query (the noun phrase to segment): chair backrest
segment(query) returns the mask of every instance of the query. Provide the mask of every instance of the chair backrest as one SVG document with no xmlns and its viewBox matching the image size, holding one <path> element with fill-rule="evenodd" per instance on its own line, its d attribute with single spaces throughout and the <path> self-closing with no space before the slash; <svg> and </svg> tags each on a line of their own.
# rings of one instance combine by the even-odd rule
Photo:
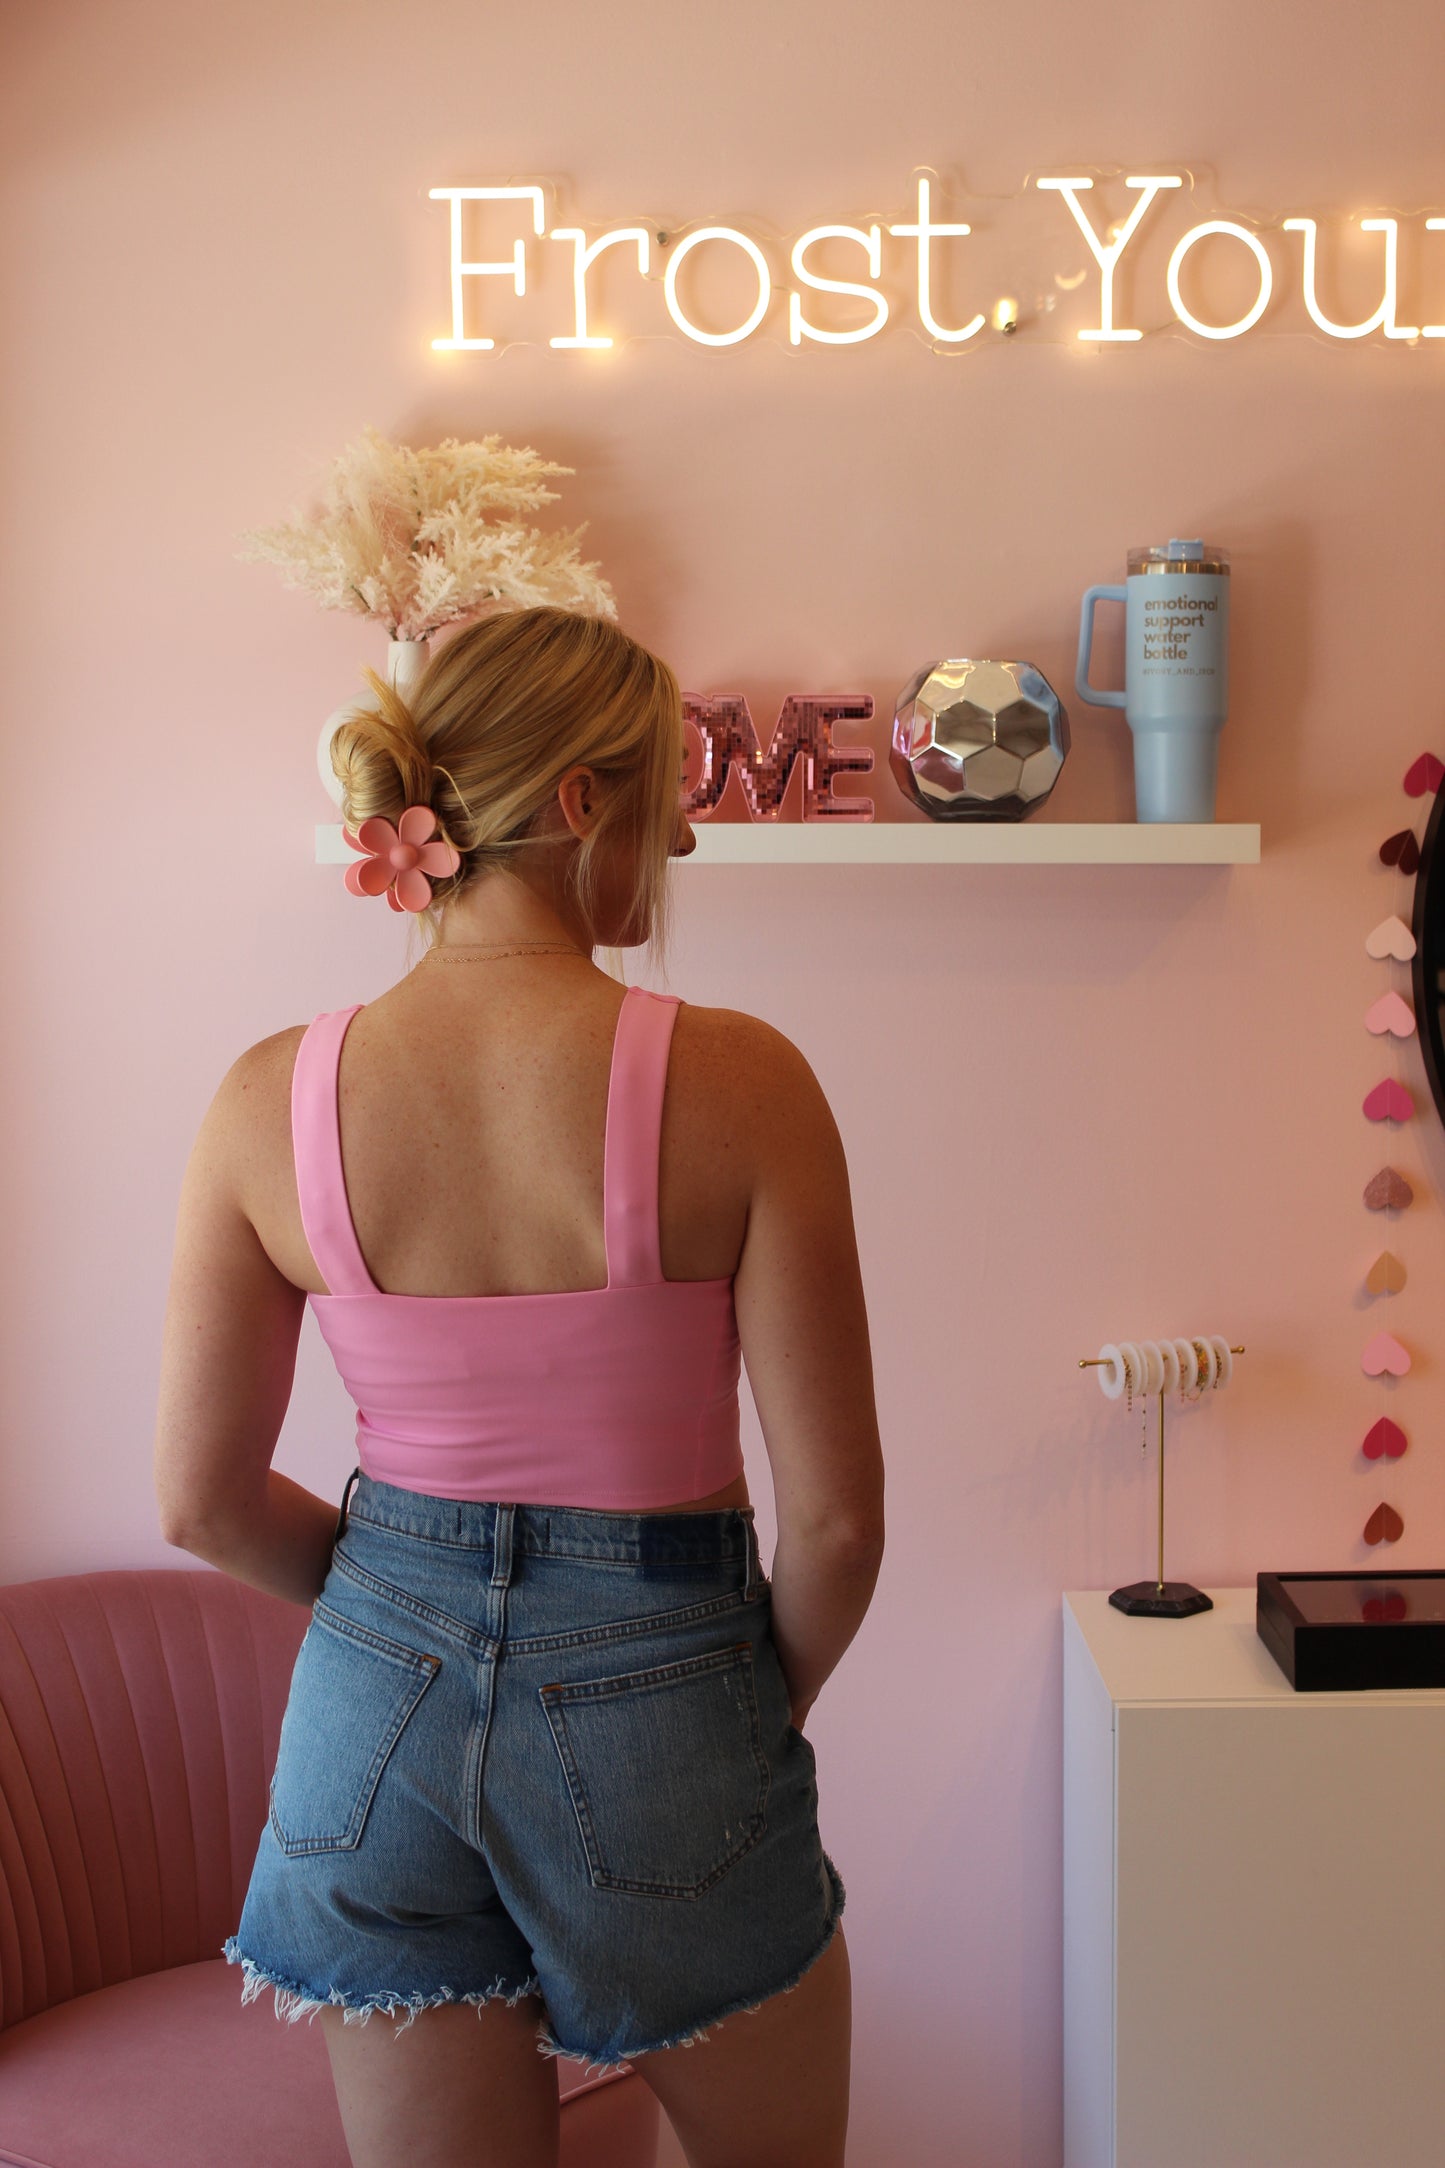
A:
<svg viewBox="0 0 1445 2168">
<path fill-rule="evenodd" d="M 311 1611 L 208 1569 L 110 1569 L 0 1586 L 0 2030 L 103 1985 L 215 1956 L 237 1926 L 264 1821 L 291 1675 Z"/>
</svg>

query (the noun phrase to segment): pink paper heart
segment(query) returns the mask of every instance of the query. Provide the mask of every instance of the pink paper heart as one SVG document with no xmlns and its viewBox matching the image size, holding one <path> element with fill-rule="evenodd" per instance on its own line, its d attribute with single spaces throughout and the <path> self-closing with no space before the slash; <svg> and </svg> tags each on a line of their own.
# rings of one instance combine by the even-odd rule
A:
<svg viewBox="0 0 1445 2168">
<path fill-rule="evenodd" d="M 1379 996 L 1366 1012 L 1365 1020 L 1368 1031 L 1377 1035 L 1387 1032 L 1402 1038 L 1413 1034 L 1416 1028 L 1415 1017 L 1410 1007 L 1396 991 L 1392 989 Z"/>
<path fill-rule="evenodd" d="M 1407 1087 L 1394 1078 L 1385 1078 L 1370 1091 L 1363 1102 L 1363 1113 L 1373 1121 L 1388 1119 L 1404 1121 L 1413 1115 L 1413 1099 Z"/>
<path fill-rule="evenodd" d="M 1407 794 L 1417 798 L 1428 791 L 1434 791 L 1445 778 L 1445 765 L 1436 755 L 1427 751 L 1418 756 L 1406 773 L 1403 786 Z"/>
<path fill-rule="evenodd" d="M 1400 961 L 1408 961 L 1414 956 L 1416 943 L 1412 932 L 1397 915 L 1392 914 L 1381 922 L 1365 939 L 1366 952 L 1377 961 L 1388 956 Z"/>
<path fill-rule="evenodd" d="M 1411 1368 L 1411 1359 L 1407 1351 L 1395 1336 L 1382 1330 L 1371 1339 L 1362 1353 L 1361 1362 L 1362 1368 L 1367 1375 L 1376 1376 L 1386 1372 L 1396 1376 L 1403 1376 Z"/>
</svg>

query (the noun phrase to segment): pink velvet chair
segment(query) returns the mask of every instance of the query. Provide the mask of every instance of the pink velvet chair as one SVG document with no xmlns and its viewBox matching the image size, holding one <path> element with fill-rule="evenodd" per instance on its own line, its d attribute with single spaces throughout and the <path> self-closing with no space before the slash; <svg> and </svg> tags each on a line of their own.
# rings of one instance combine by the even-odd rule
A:
<svg viewBox="0 0 1445 2168">
<path fill-rule="evenodd" d="M 104 1570 L 0 1587 L 0 2163 L 31 2168 L 349 2168 L 320 2022 L 281 2023 L 270 1994 L 242 2008 L 239 1971 L 218 1953 L 236 1927 L 262 1826 L 292 1668 L 310 1613 L 207 1569 Z M 584 2066 L 558 2058 L 562 2168 L 654 2168 L 660 2127 L 657 2103 L 635 2071 L 586 2074 Z"/>
</svg>

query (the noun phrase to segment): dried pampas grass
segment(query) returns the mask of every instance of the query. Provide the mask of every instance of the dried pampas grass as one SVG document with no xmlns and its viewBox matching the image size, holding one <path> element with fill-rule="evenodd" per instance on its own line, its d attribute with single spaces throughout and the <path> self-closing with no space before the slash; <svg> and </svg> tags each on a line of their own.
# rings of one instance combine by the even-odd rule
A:
<svg viewBox="0 0 1445 2168">
<path fill-rule="evenodd" d="M 514 516 L 557 499 L 541 478 L 576 471 L 541 459 L 533 449 L 507 447 L 495 434 L 466 444 L 450 437 L 438 447 L 416 449 L 392 443 L 370 426 L 332 462 L 320 512 L 243 534 L 238 559 L 276 564 L 286 585 L 309 591 L 323 608 L 349 610 L 383 624 L 394 639 L 422 641 L 440 627 L 496 603 L 581 609 L 615 621 L 616 600 L 595 563 L 581 561 L 576 547 L 585 526 L 549 535 Z"/>
</svg>

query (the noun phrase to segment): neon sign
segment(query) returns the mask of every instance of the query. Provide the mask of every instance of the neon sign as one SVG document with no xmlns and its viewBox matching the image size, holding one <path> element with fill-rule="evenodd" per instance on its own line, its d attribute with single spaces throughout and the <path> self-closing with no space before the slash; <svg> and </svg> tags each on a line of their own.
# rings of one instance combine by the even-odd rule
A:
<svg viewBox="0 0 1445 2168">
<path fill-rule="evenodd" d="M 589 235 L 580 224 L 549 224 L 543 185 L 438 185 L 428 196 L 449 206 L 451 330 L 429 342 L 435 351 L 498 351 L 497 326 L 475 328 L 497 314 L 504 296 L 533 298 L 528 322 L 500 343 L 526 338 L 554 349 L 606 350 L 618 343 L 611 331 L 596 329 L 598 282 L 610 279 L 614 314 L 637 308 L 619 295 L 619 265 L 652 310 L 628 335 L 673 330 L 704 347 L 736 347 L 755 337 L 782 298 L 788 348 L 856 346 L 876 338 L 890 322 L 905 321 L 939 353 L 961 352 L 981 338 L 1044 326 L 1055 339 L 1066 334 L 1044 322 L 1071 291 L 1084 288 L 1091 266 L 1053 274 L 1032 308 L 997 287 L 961 321 L 945 321 L 937 295 L 943 275 L 967 285 L 980 241 L 999 242 L 995 229 L 936 214 L 931 171 L 919 169 L 911 217 L 813 225 L 790 243 L 785 272 L 760 238 L 737 225 L 709 223 L 678 233 L 636 222 Z M 1325 252 L 1315 216 L 1290 216 L 1270 222 L 1220 215 L 1191 223 L 1174 242 L 1162 277 L 1170 315 L 1154 329 L 1178 328 L 1215 343 L 1243 337 L 1286 298 L 1283 272 L 1314 330 L 1333 342 L 1372 335 L 1412 343 L 1445 337 L 1445 323 L 1399 322 L 1400 216 L 1351 219 L 1359 233 L 1384 236 L 1363 275 L 1381 280 L 1379 305 L 1355 321 L 1342 321 L 1321 302 L 1321 260 L 1328 252 L 1330 278 L 1363 268 L 1337 237 Z M 1088 174 L 1041 175 L 1008 201 L 1017 207 L 1051 201 L 1067 215 L 1042 232 L 1034 220 L 1034 250 L 1076 254 L 1080 240 L 1092 259 L 1091 321 L 1073 330 L 1071 340 L 1095 346 L 1141 341 L 1147 333 L 1116 300 L 1115 277 L 1126 267 L 1138 283 L 1162 213 L 1195 179 L 1182 171 L 1109 177 L 1137 194 L 1123 219 L 1111 222 L 1084 197 L 1098 185 Z M 467 255 L 463 211 L 508 238 L 511 252 L 489 257 Z M 1201 301 L 1198 283 L 1212 274 L 1236 296 L 1228 306 Z M 1427 216 L 1424 232 L 1445 230 L 1445 216 Z"/>
</svg>

